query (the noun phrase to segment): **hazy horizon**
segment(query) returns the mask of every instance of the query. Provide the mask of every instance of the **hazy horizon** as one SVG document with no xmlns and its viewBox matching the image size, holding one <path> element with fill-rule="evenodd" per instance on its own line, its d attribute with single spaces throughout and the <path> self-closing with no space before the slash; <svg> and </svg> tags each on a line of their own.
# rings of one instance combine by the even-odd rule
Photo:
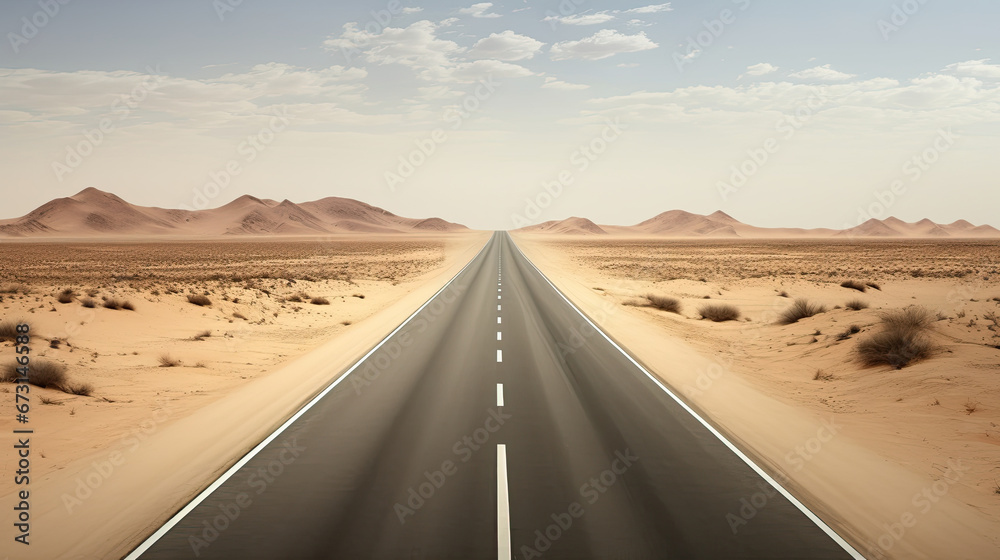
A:
<svg viewBox="0 0 1000 560">
<path fill-rule="evenodd" d="M 137 6 L 128 2 L 70 3 L 47 15 L 37 3 L 0 5 L 8 41 L 0 50 L 0 160 L 7 172 L 5 218 L 20 217 L 45 202 L 92 187 L 117 194 L 135 205 L 167 207 L 219 207 L 243 194 L 297 202 L 335 196 L 357 199 L 404 216 L 442 218 L 478 229 L 514 229 L 520 215 L 530 224 L 580 215 L 601 224 L 634 224 L 672 208 L 706 215 L 718 209 L 757 227 L 845 228 L 867 217 L 990 224 L 999 202 L 991 158 L 1000 148 L 1000 63 L 993 25 L 1000 6 L 985 1 L 927 2 L 760 3 L 752 0 L 599 3 L 584 1 L 458 3 L 393 1 L 345 5 L 191 1 Z M 527 199 L 540 203 L 538 215 L 528 210 Z"/>
</svg>

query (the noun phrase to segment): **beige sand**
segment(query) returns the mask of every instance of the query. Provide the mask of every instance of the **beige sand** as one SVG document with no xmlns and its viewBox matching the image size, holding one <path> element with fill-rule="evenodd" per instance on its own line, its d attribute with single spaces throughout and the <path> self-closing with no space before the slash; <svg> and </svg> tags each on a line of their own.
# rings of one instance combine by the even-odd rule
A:
<svg viewBox="0 0 1000 560">
<path fill-rule="evenodd" d="M 25 293 L 3 293 L 3 316 L 28 318 L 32 324 L 37 357 L 67 364 L 72 381 L 93 384 L 93 396 L 77 396 L 50 389 L 33 389 L 32 532 L 30 549 L 17 550 L 18 558 L 120 558 L 236 460 L 422 304 L 482 248 L 488 233 L 435 236 L 340 237 L 317 240 L 172 244 L 4 244 L 4 281 L 27 278 Z M 2 462 L 1 504 L 12 504 L 14 487 L 11 461 Z M 101 295 L 132 301 L 136 311 L 101 308 Z M 210 291 L 211 307 L 199 307 L 186 301 L 189 291 Z M 69 285 L 82 293 L 70 304 L 58 304 L 54 295 Z M 47 259 L 69 265 L 76 254 L 77 268 L 31 268 L 30 263 Z M 87 288 L 96 288 L 97 309 L 86 309 L 79 304 Z M 296 301 L 303 291 L 329 299 L 329 306 Z M 13 407 L 13 395 L 5 385 L 0 401 L 4 411 Z M 15 426 L 11 414 L 0 415 L 0 430 L 8 433 Z M 178 367 L 160 367 L 159 357 L 165 353 L 182 362 Z M 151 279 L 131 276 L 156 261 Z M 266 276 L 248 280 L 232 278 L 232 273 Z M 52 338 L 64 341 L 57 350 L 48 347 Z M 0 352 L 11 357 L 10 343 L 1 344 Z M 192 338 L 205 330 L 212 334 L 200 341 Z M 103 277 L 110 269 L 118 278 Z M 55 278 L 46 286 L 40 278 Z"/>
<path fill-rule="evenodd" d="M 521 234 L 514 239 L 562 291 L 648 367 L 787 484 L 794 493 L 870 558 L 1000 558 L 1000 348 L 1000 326 L 983 316 L 1000 314 L 1000 246 L 995 242 L 948 243 L 895 241 L 854 245 L 828 242 L 632 240 Z M 917 303 L 948 317 L 935 323 L 933 340 L 941 349 L 932 358 L 897 371 L 889 367 L 861 368 L 854 359 L 853 345 L 876 330 L 877 311 Z M 775 324 L 776 315 L 792 303 L 780 292 L 828 305 L 829 311 L 786 326 Z M 714 302 L 734 303 L 750 321 L 720 323 L 698 320 L 698 306 Z M 624 304 L 639 302 L 649 292 L 681 299 L 682 315 Z M 869 288 L 863 293 L 839 286 L 848 277 L 880 283 L 881 291 Z M 852 299 L 864 300 L 872 307 L 861 311 L 834 308 Z M 863 330 L 841 342 L 837 335 L 854 323 Z"/>
</svg>

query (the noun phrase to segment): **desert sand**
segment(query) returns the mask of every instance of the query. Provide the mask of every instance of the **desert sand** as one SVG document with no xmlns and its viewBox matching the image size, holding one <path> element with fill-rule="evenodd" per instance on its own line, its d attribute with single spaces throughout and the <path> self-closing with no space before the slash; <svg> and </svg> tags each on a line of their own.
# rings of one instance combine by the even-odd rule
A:
<svg viewBox="0 0 1000 560">
<path fill-rule="evenodd" d="M 585 313 L 774 475 L 869 558 L 994 558 L 1000 556 L 1000 252 L 997 241 L 863 240 L 700 240 L 632 239 L 615 236 L 521 233 L 514 237 L 527 256 Z M 865 367 L 858 361 L 857 344 L 879 331 L 880 312 L 920 305 L 936 315 L 927 335 L 935 348 L 930 356 L 898 370 L 888 365 Z M 777 322 L 796 297 L 826 306 L 826 311 L 784 326 Z M 700 319 L 699 307 L 719 303 L 737 306 L 741 319 L 722 323 Z M 680 314 L 649 307 L 649 295 L 677 298 Z M 735 503 L 733 513 L 752 524 L 752 512 Z M 865 292 L 840 286 L 850 278 L 859 281 Z M 868 308 L 847 309 L 851 300 L 860 300 Z"/>
<path fill-rule="evenodd" d="M 31 558 L 120 558 L 219 474 L 348 367 L 446 283 L 480 250 L 490 234 L 470 232 L 445 234 L 345 235 L 290 239 L 216 239 L 209 241 L 164 242 L 128 241 L 72 243 L 32 242 L 0 243 L 0 308 L 4 319 L 24 319 L 32 326 L 33 358 L 66 365 L 71 390 L 32 388 L 33 496 Z M 0 490 L 3 503 L 11 503 L 14 488 L 10 462 L 3 463 Z M 3 408 L 13 408 L 14 395 L 9 384 L 2 384 L 0 398 Z M 0 417 L 0 429 L 8 432 L 15 426 L 12 414 Z M 10 341 L 0 343 L 5 355 L 13 355 Z"/>
</svg>

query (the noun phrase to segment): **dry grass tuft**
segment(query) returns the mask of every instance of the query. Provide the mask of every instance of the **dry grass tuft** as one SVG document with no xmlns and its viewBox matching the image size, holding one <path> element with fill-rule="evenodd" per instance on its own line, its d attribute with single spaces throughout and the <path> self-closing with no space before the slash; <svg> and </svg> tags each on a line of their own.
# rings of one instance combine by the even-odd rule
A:
<svg viewBox="0 0 1000 560">
<path fill-rule="evenodd" d="M 330 304 L 329 300 L 323 297 L 313 297 L 310 301 L 311 304 L 318 305 L 328 305 Z"/>
<path fill-rule="evenodd" d="M 168 354 L 162 354 L 159 358 L 160 367 L 177 367 L 181 365 L 181 361 L 173 358 Z"/>
<path fill-rule="evenodd" d="M 91 396 L 94 389 L 92 385 L 88 383 L 70 383 L 65 387 L 65 392 L 81 396 Z"/>
<path fill-rule="evenodd" d="M 648 306 L 664 311 L 679 314 L 681 313 L 681 303 L 678 299 L 671 297 L 658 295 L 650 293 L 645 296 L 648 301 Z"/>
<path fill-rule="evenodd" d="M 841 283 L 841 287 L 852 289 L 862 292 L 865 292 L 867 288 L 867 284 L 854 280 L 846 280 Z"/>
<path fill-rule="evenodd" d="M 934 318 L 927 310 L 919 307 L 909 307 L 905 309 L 886 312 L 881 315 L 881 331 L 858 343 L 857 350 L 861 362 L 867 366 L 890 365 L 899 370 L 913 362 L 930 357 L 933 347 L 926 335 Z"/>
<path fill-rule="evenodd" d="M 844 306 L 848 309 L 856 311 L 868 308 L 869 304 L 868 303 L 858 299 L 854 299 L 847 302 Z"/>
<path fill-rule="evenodd" d="M 17 325 L 26 323 L 22 320 L 12 321 L 7 320 L 7 321 L 0 322 L 0 341 L 14 341 L 19 334 L 17 331 Z"/>
<path fill-rule="evenodd" d="M 212 337 L 212 332 L 209 330 L 205 330 L 197 334 L 192 337 L 191 340 L 196 341 L 202 341 L 206 338 Z"/>
<path fill-rule="evenodd" d="M 703 319 L 707 319 L 716 322 L 720 322 L 738 320 L 741 314 L 739 310 L 735 306 L 727 304 L 710 304 L 699 307 L 699 313 Z"/>
<path fill-rule="evenodd" d="M 28 379 L 30 384 L 45 388 L 51 388 L 63 390 L 67 381 L 66 366 L 61 364 L 38 359 L 30 360 L 28 368 Z M 13 382 L 20 377 L 17 371 L 18 366 L 14 363 L 9 363 L 4 365 L 0 374 L 0 381 L 9 382 Z"/>
<path fill-rule="evenodd" d="M 94 300 L 88 297 L 81 300 L 81 305 L 86 308 L 95 308 L 97 304 Z"/>
<path fill-rule="evenodd" d="M 803 298 L 795 300 L 792 306 L 781 313 L 777 323 L 785 325 L 795 323 L 800 320 L 826 311 L 825 306 L 818 304 L 813 304 Z"/>
<path fill-rule="evenodd" d="M 62 304 L 67 304 L 72 302 L 76 294 L 72 289 L 67 288 L 60 293 L 57 297 L 57 301 Z"/>
</svg>

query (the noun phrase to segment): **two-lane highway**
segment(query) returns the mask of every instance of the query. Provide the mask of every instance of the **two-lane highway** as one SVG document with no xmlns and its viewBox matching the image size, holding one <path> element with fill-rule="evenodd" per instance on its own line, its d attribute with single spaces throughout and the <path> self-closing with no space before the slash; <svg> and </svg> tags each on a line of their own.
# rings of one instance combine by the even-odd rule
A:
<svg viewBox="0 0 1000 560">
<path fill-rule="evenodd" d="M 480 254 L 440 292 L 358 363 L 236 464 L 128 557 L 147 559 L 211 558 L 215 559 L 622 558 L 862 558 L 856 552 L 693 413 L 576 310 L 520 252 L 507 234 L 495 234 Z M 743 503 L 752 500 L 759 505 L 750 519 L 740 517 Z"/>
</svg>

